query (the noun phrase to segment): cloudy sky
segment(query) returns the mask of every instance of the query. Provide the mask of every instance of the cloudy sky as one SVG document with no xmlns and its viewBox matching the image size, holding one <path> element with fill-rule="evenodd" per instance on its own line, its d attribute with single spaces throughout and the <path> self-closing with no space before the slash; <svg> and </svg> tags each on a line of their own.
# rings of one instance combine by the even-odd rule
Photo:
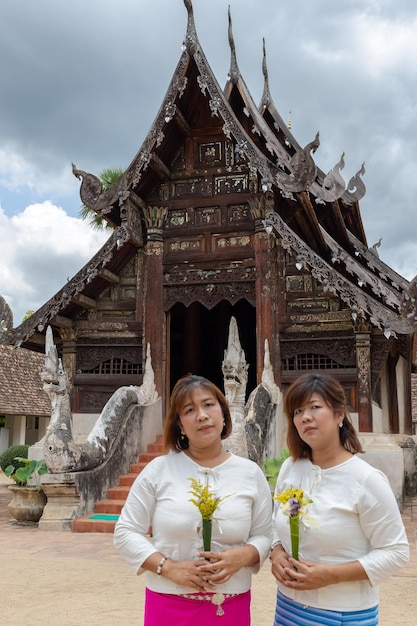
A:
<svg viewBox="0 0 417 626">
<path fill-rule="evenodd" d="M 27 310 L 36 310 L 88 261 L 105 239 L 77 217 L 80 208 L 79 181 L 72 176 L 71 161 L 79 168 L 97 174 L 105 167 L 127 167 L 141 145 L 162 101 L 181 52 L 187 17 L 183 0 L 18 0 L 0 2 L 0 293 L 12 308 L 16 327 Z M 221 86 L 226 82 L 230 55 L 227 36 L 227 8 L 230 3 L 238 62 L 242 74 L 257 104 L 262 96 L 262 37 L 266 40 L 270 88 L 277 107 L 284 119 L 291 117 L 293 134 L 303 146 L 320 131 L 321 146 L 314 157 L 318 166 L 327 173 L 345 152 L 344 178 L 347 182 L 365 161 L 367 193 L 360 205 L 369 246 L 381 239 L 380 258 L 409 280 L 417 273 L 417 2 L 408 0 L 193 0 L 195 19 L 200 42 Z"/>
</svg>

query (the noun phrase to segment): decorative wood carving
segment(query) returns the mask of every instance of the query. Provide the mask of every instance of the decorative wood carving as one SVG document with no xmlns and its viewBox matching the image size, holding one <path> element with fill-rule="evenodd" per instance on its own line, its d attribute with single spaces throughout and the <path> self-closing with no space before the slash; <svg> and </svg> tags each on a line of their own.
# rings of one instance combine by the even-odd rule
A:
<svg viewBox="0 0 417 626">
<path fill-rule="evenodd" d="M 214 250 L 224 249 L 225 248 L 252 247 L 252 239 L 250 235 L 232 235 L 228 236 L 214 235 L 212 239 L 213 245 Z"/>
<path fill-rule="evenodd" d="M 176 265 L 166 265 L 164 271 L 164 279 L 165 287 L 176 284 L 180 285 L 186 283 L 218 282 L 225 283 L 229 281 L 233 283 L 247 281 L 251 282 L 255 280 L 255 268 L 252 261 L 240 262 L 232 262 L 222 261 L 214 265 L 190 264 L 186 266 Z"/>
<path fill-rule="evenodd" d="M 168 230 L 172 228 L 177 229 L 188 225 L 188 213 L 187 209 L 178 209 L 176 210 L 169 210 L 165 222 L 165 230 Z"/>
<path fill-rule="evenodd" d="M 175 303 L 179 302 L 187 306 L 194 302 L 199 302 L 208 309 L 210 310 L 224 299 L 233 305 L 241 299 L 245 299 L 255 307 L 255 285 L 253 281 L 247 281 L 238 283 L 209 283 L 205 285 L 198 284 L 170 285 L 164 287 L 164 307 L 165 311 L 169 310 Z"/>
<path fill-rule="evenodd" d="M 369 386 L 370 378 L 370 338 L 368 334 L 364 333 L 359 333 L 356 337 L 356 356 L 359 387 L 358 389 L 359 403 L 367 403 L 369 400 L 368 396 L 370 392 Z"/>
<path fill-rule="evenodd" d="M 224 165 L 225 160 L 224 157 L 223 142 L 219 141 L 213 141 L 211 142 L 204 142 L 198 143 L 197 150 L 196 149 L 197 163 L 199 165 L 207 165 L 211 166 L 216 165 Z"/>
<path fill-rule="evenodd" d="M 147 206 L 143 211 L 145 222 L 148 230 L 151 229 L 155 229 L 162 230 L 164 225 L 164 221 L 168 212 L 167 207 L 153 206 Z"/>
<path fill-rule="evenodd" d="M 281 355 L 284 360 L 302 354 L 320 354 L 328 356 L 345 367 L 356 367 L 355 344 L 353 337 L 342 340 L 332 339 L 330 340 L 322 339 L 298 341 L 281 341 Z"/>
<path fill-rule="evenodd" d="M 195 226 L 205 226 L 209 225 L 212 226 L 221 226 L 222 221 L 221 216 L 221 208 L 218 206 L 214 206 L 212 207 L 196 208 L 194 212 L 195 218 Z"/>
<path fill-rule="evenodd" d="M 364 292 L 338 272 L 319 256 L 295 233 L 291 230 L 280 216 L 276 212 L 267 218 L 267 222 L 275 227 L 281 238 L 282 244 L 285 249 L 294 251 L 300 260 L 311 268 L 311 274 L 321 282 L 325 281 L 330 290 L 334 290 L 351 309 L 363 311 L 377 323 L 390 325 L 391 329 L 402 334 L 406 334 L 412 331 L 412 324 L 389 309 L 385 304 L 374 299 L 368 298 Z"/>
<path fill-rule="evenodd" d="M 325 240 L 332 252 L 332 261 L 335 263 L 343 263 L 349 273 L 357 281 L 359 286 L 366 285 L 370 287 L 377 297 L 382 297 L 387 305 L 394 307 L 399 311 L 401 307 L 400 303 L 401 293 L 396 289 L 381 280 L 377 276 L 362 265 L 357 262 L 356 258 L 340 247 L 334 239 L 322 228 L 322 232 Z"/>
<path fill-rule="evenodd" d="M 214 176 L 214 194 L 221 194 L 240 193 L 248 190 L 248 185 L 249 183 L 247 174 L 233 174 L 229 175 Z"/>
<path fill-rule="evenodd" d="M 286 291 L 295 293 L 298 292 L 313 292 L 313 280 L 311 274 L 300 274 L 296 275 L 286 275 Z"/>
<path fill-rule="evenodd" d="M 203 235 L 196 235 L 195 237 L 181 238 L 173 238 L 165 242 L 165 249 L 167 256 L 171 253 L 180 253 L 189 254 L 195 252 L 203 254 L 205 251 L 205 244 L 206 240 Z"/>
<path fill-rule="evenodd" d="M 102 411 L 103 407 L 113 394 L 114 389 L 98 391 L 93 391 L 79 386 L 78 392 L 77 411 L 82 412 L 87 411 L 91 413 L 94 412 L 100 413 Z"/>
<path fill-rule="evenodd" d="M 187 179 L 176 181 L 172 183 L 173 189 L 173 196 L 176 197 L 182 198 L 182 197 L 198 195 L 211 195 L 211 184 L 202 177 L 194 177 L 196 178 Z"/>
<path fill-rule="evenodd" d="M 253 221 L 250 209 L 248 204 L 238 204 L 236 205 L 232 204 L 227 207 L 227 218 L 228 222 L 238 225 L 242 225 L 249 224 Z"/>
<path fill-rule="evenodd" d="M 329 300 L 324 298 L 320 299 L 316 298 L 298 298 L 293 301 L 287 301 L 287 307 L 289 314 L 294 314 L 295 312 L 304 313 L 307 311 L 311 314 L 314 313 L 320 314 L 331 310 L 331 306 L 333 302 Z M 317 318 L 311 318 L 313 320 L 318 322 Z"/>
<path fill-rule="evenodd" d="M 76 368 L 78 373 L 85 372 L 94 369 L 99 365 L 107 361 L 118 359 L 122 359 L 139 367 L 139 373 L 141 373 L 142 359 L 142 350 L 141 345 L 131 346 L 105 346 L 79 346 L 77 351 Z"/>
</svg>

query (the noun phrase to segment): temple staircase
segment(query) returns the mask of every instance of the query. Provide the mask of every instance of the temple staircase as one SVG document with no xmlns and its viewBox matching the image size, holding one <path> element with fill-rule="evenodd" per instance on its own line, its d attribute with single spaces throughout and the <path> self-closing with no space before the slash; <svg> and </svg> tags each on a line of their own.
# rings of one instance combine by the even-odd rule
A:
<svg viewBox="0 0 417 626">
<path fill-rule="evenodd" d="M 119 485 L 111 488 L 107 492 L 107 498 L 96 503 L 94 511 L 89 515 L 75 519 L 72 523 L 72 532 L 77 533 L 97 532 L 102 533 L 113 533 L 115 526 L 117 520 L 127 498 L 131 486 L 138 475 L 147 464 L 153 459 L 164 454 L 163 438 L 160 435 L 155 442 L 148 445 L 146 452 L 140 454 L 136 463 L 130 466 L 130 473 L 119 477 Z"/>
</svg>

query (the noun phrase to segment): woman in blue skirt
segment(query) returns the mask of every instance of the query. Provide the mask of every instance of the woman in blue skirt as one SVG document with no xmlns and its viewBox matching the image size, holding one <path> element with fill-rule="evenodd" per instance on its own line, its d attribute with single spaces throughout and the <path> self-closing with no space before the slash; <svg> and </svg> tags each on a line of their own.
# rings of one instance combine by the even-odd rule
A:
<svg viewBox="0 0 417 626">
<path fill-rule="evenodd" d="M 409 556 L 408 542 L 396 500 L 385 475 L 356 455 L 363 450 L 346 409 L 344 389 L 336 379 L 324 374 L 307 373 L 301 376 L 288 389 L 285 400 L 285 410 L 288 426 L 288 445 L 291 456 L 283 464 L 276 484 L 274 516 L 274 538 L 271 551 L 272 572 L 278 583 L 277 600 L 274 626 L 350 626 L 363 625 L 374 626 L 378 624 L 378 584 L 407 563 Z"/>
</svg>

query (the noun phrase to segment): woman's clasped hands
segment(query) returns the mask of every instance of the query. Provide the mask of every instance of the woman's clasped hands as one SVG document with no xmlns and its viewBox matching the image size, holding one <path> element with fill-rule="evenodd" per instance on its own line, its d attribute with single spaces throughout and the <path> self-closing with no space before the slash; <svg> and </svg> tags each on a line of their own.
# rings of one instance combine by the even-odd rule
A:
<svg viewBox="0 0 417 626">
<path fill-rule="evenodd" d="M 333 583 L 337 582 L 335 575 L 335 568 L 327 564 L 307 561 L 303 559 L 296 560 L 288 555 L 282 547 L 278 547 L 274 551 L 271 557 L 272 566 L 271 570 L 277 581 L 289 588 L 306 591 L 323 587 Z"/>
</svg>

